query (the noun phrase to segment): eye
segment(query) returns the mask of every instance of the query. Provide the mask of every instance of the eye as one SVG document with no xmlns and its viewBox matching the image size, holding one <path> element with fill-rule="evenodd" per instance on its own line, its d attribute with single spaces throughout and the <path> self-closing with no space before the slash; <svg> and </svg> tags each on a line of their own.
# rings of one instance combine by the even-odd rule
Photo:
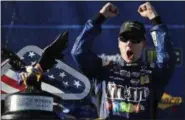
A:
<svg viewBox="0 0 185 120">
<path fill-rule="evenodd" d="M 119 37 L 119 40 L 123 42 L 127 42 L 129 40 L 123 37 Z"/>
<path fill-rule="evenodd" d="M 141 39 L 131 39 L 131 41 L 132 43 L 137 44 L 141 42 Z"/>
</svg>

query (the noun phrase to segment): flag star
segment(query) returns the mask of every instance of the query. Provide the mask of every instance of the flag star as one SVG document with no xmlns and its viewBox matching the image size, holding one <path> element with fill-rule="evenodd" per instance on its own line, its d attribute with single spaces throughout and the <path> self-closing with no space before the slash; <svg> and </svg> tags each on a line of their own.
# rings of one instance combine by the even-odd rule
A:
<svg viewBox="0 0 185 120">
<path fill-rule="evenodd" d="M 79 81 L 74 80 L 74 85 L 78 88 L 80 86 L 82 85 L 80 84 Z"/>
<path fill-rule="evenodd" d="M 34 52 L 29 52 L 29 55 L 28 56 L 32 58 L 33 56 L 34 58 L 35 54 Z"/>
<path fill-rule="evenodd" d="M 32 64 L 30 65 L 33 65 L 37 62 L 35 61 L 34 61 L 30 63 Z"/>
<path fill-rule="evenodd" d="M 56 64 L 56 67 L 54 68 L 61 69 L 62 69 L 60 65 L 61 64 Z"/>
<path fill-rule="evenodd" d="M 66 86 L 70 86 L 68 84 L 68 82 L 64 82 L 63 80 L 63 84 Z"/>
<path fill-rule="evenodd" d="M 50 79 L 54 79 L 56 78 L 52 75 L 48 75 L 48 76 Z"/>
<path fill-rule="evenodd" d="M 63 78 L 67 75 L 63 72 L 62 73 L 61 72 L 59 76 Z"/>
</svg>

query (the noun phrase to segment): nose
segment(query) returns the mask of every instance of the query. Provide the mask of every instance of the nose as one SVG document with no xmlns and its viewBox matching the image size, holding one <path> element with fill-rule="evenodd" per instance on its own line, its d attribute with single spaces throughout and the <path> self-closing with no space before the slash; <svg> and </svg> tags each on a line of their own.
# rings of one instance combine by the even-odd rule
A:
<svg viewBox="0 0 185 120">
<path fill-rule="evenodd" d="M 129 39 L 127 42 L 128 47 L 129 46 L 133 45 L 132 44 L 132 43 Z"/>
</svg>

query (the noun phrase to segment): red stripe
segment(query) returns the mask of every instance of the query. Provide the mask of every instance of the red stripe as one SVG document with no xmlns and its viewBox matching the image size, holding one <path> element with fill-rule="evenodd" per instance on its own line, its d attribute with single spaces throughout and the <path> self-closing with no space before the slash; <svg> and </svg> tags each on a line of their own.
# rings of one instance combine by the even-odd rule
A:
<svg viewBox="0 0 185 120">
<path fill-rule="evenodd" d="M 2 90 L 1 89 L 1 94 L 6 94 L 6 92 Z"/>
<path fill-rule="evenodd" d="M 1 78 L 1 82 L 2 81 L 8 85 L 20 90 L 21 90 L 21 91 L 25 89 L 25 88 L 24 84 L 20 85 L 17 83 L 18 82 L 14 80 L 5 75 L 4 74 Z"/>
</svg>

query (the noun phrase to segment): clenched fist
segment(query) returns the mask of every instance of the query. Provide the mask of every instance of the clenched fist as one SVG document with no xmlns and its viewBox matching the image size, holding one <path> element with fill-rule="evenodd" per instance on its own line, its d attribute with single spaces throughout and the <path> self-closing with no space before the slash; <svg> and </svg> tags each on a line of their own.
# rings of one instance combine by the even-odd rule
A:
<svg viewBox="0 0 185 120">
<path fill-rule="evenodd" d="M 101 15 L 102 14 L 107 18 L 117 16 L 119 13 L 118 8 L 109 2 L 110 3 L 105 4 L 101 10 L 100 11 Z"/>
<path fill-rule="evenodd" d="M 158 16 L 157 12 L 156 11 L 153 7 L 149 2 L 147 2 L 139 6 L 138 11 L 142 17 L 144 17 L 150 19 L 150 20 L 156 17 L 157 16 Z"/>
</svg>

